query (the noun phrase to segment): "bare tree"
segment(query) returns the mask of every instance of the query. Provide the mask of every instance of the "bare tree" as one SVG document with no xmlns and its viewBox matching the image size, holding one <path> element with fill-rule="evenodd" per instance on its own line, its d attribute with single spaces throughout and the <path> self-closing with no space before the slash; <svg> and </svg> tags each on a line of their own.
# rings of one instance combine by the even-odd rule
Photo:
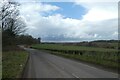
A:
<svg viewBox="0 0 120 80">
<path fill-rule="evenodd" d="M 0 14 L 2 17 L 1 19 L 2 23 L 2 32 L 4 32 L 4 31 L 9 29 L 10 31 L 17 35 L 18 34 L 19 34 L 24 31 L 25 31 L 25 22 L 24 24 L 23 19 L 22 21 L 19 15 L 19 11 L 18 8 L 20 4 L 16 2 L 11 2 L 9 1 L 5 2 L 7 1 L 3 1 L 1 9 Z"/>
<path fill-rule="evenodd" d="M 10 44 L 14 43 L 15 40 L 16 42 L 15 37 L 15 36 L 20 34 L 21 33 L 25 31 L 25 27 L 26 27 L 24 20 L 22 20 L 22 18 L 20 16 L 18 7 L 21 5 L 17 2 L 13 2 L 5 0 L 6 1 L 3 0 L 0 4 L 1 5 L 3 6 L 0 6 L 0 21 L 2 25 L 3 26 L 0 26 L 2 30 L 2 38 L 3 44 L 6 43 L 6 44 Z"/>
</svg>

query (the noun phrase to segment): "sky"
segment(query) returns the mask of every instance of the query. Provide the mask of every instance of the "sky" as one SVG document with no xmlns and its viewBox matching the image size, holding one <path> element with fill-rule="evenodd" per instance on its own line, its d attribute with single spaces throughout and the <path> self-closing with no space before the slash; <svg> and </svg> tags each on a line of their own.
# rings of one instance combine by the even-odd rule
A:
<svg viewBox="0 0 120 80">
<path fill-rule="evenodd" d="M 99 40 L 103 40 L 118 39 L 118 0 L 99 0 L 101 1 L 95 0 L 75 0 L 67 1 L 69 0 L 64 1 L 60 0 L 61 1 L 55 1 L 49 0 L 45 2 L 46 1 L 34 0 L 22 0 L 20 1 L 18 0 L 19 3 L 21 3 L 20 8 L 19 6 L 20 14 L 21 18 L 24 20 L 27 26 L 27 29 L 26 34 L 29 34 L 36 38 L 41 37 L 42 41 L 57 42 L 79 42 L 84 41 Z"/>
</svg>

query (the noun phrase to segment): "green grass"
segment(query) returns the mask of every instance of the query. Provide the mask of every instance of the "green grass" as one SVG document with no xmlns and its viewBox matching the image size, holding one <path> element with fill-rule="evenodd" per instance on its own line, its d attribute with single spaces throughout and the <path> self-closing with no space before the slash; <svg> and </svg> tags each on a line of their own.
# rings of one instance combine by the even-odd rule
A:
<svg viewBox="0 0 120 80">
<path fill-rule="evenodd" d="M 2 49 L 0 45 L 0 80 L 2 77 Z"/>
<path fill-rule="evenodd" d="M 118 50 L 113 49 L 99 48 L 95 47 L 91 47 L 79 46 L 72 46 L 59 44 L 39 44 L 41 45 L 37 44 L 36 45 L 32 45 L 33 48 L 45 49 L 49 49 L 53 50 L 51 49 L 58 50 L 77 50 L 75 51 L 79 50 L 80 52 L 80 50 L 85 51 L 95 51 L 108 52 L 112 52 L 110 51 L 115 52 Z"/>
<path fill-rule="evenodd" d="M 78 55 L 80 56 L 71 54 L 65 54 L 57 52 L 49 52 L 52 54 L 64 57 L 72 59 L 74 59 L 87 62 L 100 65 L 106 67 L 113 68 L 114 69 L 118 68 L 118 63 L 107 60 L 96 58 L 92 56 L 88 57 L 89 56 L 82 56 Z M 111 64 L 112 64 L 112 65 L 111 66 Z M 120 64 L 119 63 L 119 65 L 120 65 Z"/>
<path fill-rule="evenodd" d="M 108 67 L 115 68 L 119 68 L 118 63 L 118 59 L 120 59 L 120 57 L 118 57 L 120 54 L 119 54 L 117 49 L 100 48 L 96 47 L 92 47 L 78 46 L 69 45 L 57 44 L 56 44 L 35 44 L 37 45 L 32 45 L 32 48 L 43 50 L 47 50 L 51 52 L 52 52 L 52 54 L 58 55 L 70 58 L 84 61 L 93 63 L 101 65 Z"/>
<path fill-rule="evenodd" d="M 2 55 L 0 51 L 0 80 L 2 77 Z"/>
<path fill-rule="evenodd" d="M 28 55 L 29 54 L 25 51 L 6 51 L 8 52 L 3 52 L 2 59 L 2 70 L 3 74 L 2 72 L 2 78 L 19 78 L 21 76 L 23 68 L 25 65 Z"/>
</svg>

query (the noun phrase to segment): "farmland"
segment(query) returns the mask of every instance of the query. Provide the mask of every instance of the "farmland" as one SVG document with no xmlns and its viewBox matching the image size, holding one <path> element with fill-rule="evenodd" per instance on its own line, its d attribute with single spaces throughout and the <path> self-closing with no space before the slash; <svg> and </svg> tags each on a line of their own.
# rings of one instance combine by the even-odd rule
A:
<svg viewBox="0 0 120 80">
<path fill-rule="evenodd" d="M 50 51 L 52 54 L 59 55 L 65 57 L 79 60 L 88 62 L 100 65 L 107 67 L 114 68 L 114 69 L 119 67 L 118 64 L 118 59 L 120 59 L 119 56 L 118 50 L 116 49 L 105 48 L 99 47 L 92 47 L 82 46 L 78 46 L 63 44 L 51 44 L 45 43 L 43 44 L 37 44 L 30 46 L 33 48 L 37 49 Z"/>
</svg>

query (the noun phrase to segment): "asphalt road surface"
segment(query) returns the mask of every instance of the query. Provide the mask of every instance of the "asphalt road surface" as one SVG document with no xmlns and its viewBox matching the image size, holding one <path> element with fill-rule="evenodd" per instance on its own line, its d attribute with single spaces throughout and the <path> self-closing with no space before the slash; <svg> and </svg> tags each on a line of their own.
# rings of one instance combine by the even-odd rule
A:
<svg viewBox="0 0 120 80">
<path fill-rule="evenodd" d="M 90 66 L 86 64 L 85 64 L 72 60 L 57 56 L 50 54 L 49 53 L 34 49 L 26 48 L 24 49 L 27 50 L 30 54 L 28 62 L 24 71 L 24 73 L 23 77 L 26 78 L 118 78 L 118 74 L 106 71 L 103 70 L 92 66 Z"/>
</svg>

